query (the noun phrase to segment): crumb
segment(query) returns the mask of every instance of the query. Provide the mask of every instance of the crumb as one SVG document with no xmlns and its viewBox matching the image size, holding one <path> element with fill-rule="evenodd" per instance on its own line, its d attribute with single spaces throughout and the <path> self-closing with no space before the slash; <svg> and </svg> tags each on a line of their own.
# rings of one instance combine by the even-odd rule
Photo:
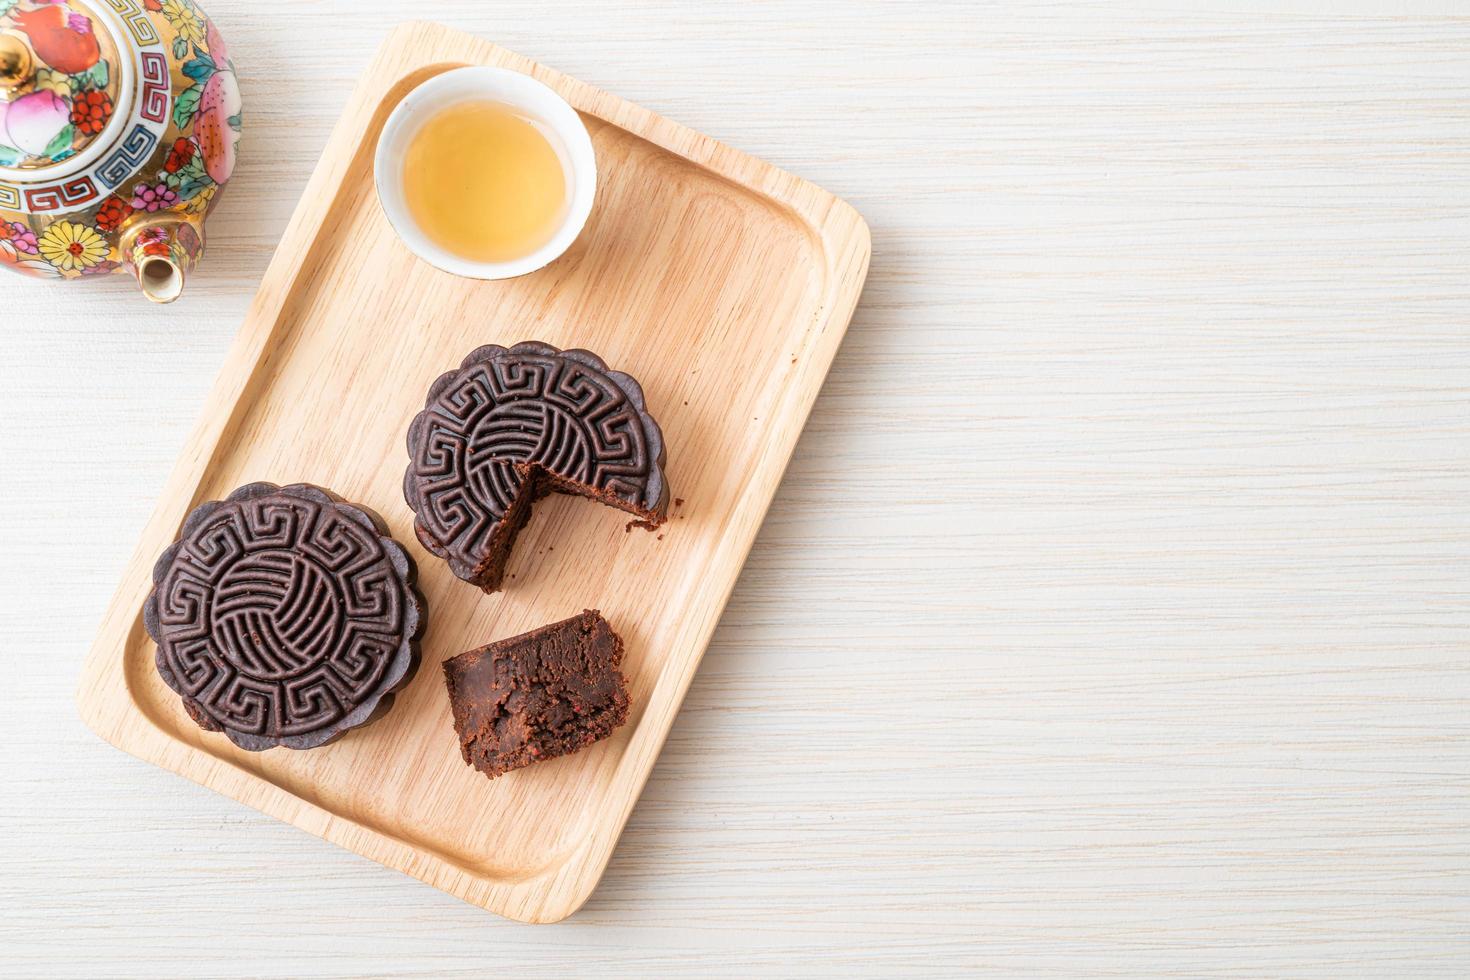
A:
<svg viewBox="0 0 1470 980">
<path fill-rule="evenodd" d="M 660 541 L 664 539 L 664 534 L 661 533 L 657 535 L 656 540 Z"/>
<path fill-rule="evenodd" d="M 658 524 L 650 521 L 640 520 L 631 520 L 625 526 L 625 533 L 629 532 L 632 528 L 637 527 L 651 531 L 656 529 Z"/>
<path fill-rule="evenodd" d="M 791 361 L 792 364 L 796 364 L 798 359 L 796 356 L 792 356 Z"/>
</svg>

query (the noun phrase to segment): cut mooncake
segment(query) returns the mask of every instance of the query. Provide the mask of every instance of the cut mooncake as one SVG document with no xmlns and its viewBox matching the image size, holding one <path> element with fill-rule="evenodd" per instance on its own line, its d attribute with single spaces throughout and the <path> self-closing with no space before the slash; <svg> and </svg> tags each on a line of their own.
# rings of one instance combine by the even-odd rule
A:
<svg viewBox="0 0 1470 980">
<path fill-rule="evenodd" d="M 639 525 L 654 528 L 666 520 L 670 492 L 664 474 L 665 450 L 661 429 L 646 408 L 643 390 L 632 376 L 609 369 L 602 359 L 586 350 L 561 350 L 540 342 L 523 342 L 508 348 L 490 344 L 471 353 L 457 370 L 441 375 L 430 388 L 424 410 L 412 421 L 407 438 L 410 459 L 404 480 L 404 497 L 415 514 L 415 533 L 426 549 L 447 561 L 456 575 L 488 592 L 499 591 L 516 535 L 530 519 L 533 502 L 553 491 L 588 497 L 636 516 Z"/>
</svg>

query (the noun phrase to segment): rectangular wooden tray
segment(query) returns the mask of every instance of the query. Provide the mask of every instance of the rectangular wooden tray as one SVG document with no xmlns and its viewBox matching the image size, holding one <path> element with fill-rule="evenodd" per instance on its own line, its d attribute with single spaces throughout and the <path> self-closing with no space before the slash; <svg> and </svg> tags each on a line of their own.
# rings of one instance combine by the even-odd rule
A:
<svg viewBox="0 0 1470 980">
<path fill-rule="evenodd" d="M 489 910 L 524 921 L 553 922 L 574 912 L 594 889 L 652 766 L 718 620 L 854 309 L 870 256 L 869 230 L 853 208 L 813 185 L 657 115 L 476 38 L 428 23 L 395 29 L 363 76 L 303 196 L 203 412 L 134 553 L 86 663 L 78 698 L 85 722 L 122 749 Z M 248 753 L 194 725 L 158 677 L 140 615 L 154 564 L 193 506 L 258 480 L 318 483 L 378 511 L 417 561 L 430 612 L 420 671 L 386 717 L 321 749 Z M 660 535 L 625 531 L 627 515 L 570 496 L 545 499 L 516 547 L 506 592 L 485 597 L 419 548 L 401 492 L 406 430 L 432 380 L 480 344 L 527 340 L 591 349 L 641 380 L 669 447 L 668 479 L 682 502 Z M 600 168 L 597 202 L 584 234 L 568 254 L 539 273 L 507 282 L 473 282 L 442 274 L 412 257 L 388 226 L 372 186 L 372 158 L 378 131 L 399 98 L 432 74 L 463 64 L 497 65 L 528 73 L 548 84 L 584 114 Z M 579 612 L 599 607 L 625 638 L 632 712 L 615 736 L 575 755 L 488 780 L 460 759 L 439 664 L 457 652 Z"/>
</svg>

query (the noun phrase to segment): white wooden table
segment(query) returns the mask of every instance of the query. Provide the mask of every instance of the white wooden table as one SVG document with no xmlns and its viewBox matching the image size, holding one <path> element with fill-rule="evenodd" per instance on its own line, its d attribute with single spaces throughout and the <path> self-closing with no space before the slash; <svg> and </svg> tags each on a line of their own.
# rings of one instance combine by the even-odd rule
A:
<svg viewBox="0 0 1470 980">
<path fill-rule="evenodd" d="M 71 289 L 0 282 L 1 743 L 0 974 L 482 977 L 512 969 L 538 976 L 1007 974 L 1466 976 L 1470 965 L 1470 23 L 1455 3 L 1098 4 L 437 2 L 212 0 L 243 76 L 247 130 L 238 179 L 211 225 L 211 254 L 176 306 L 150 308 L 121 281 Z M 547 928 L 504 922 L 119 753 L 81 727 L 71 700 L 80 663 L 112 588 L 356 74 L 393 21 L 408 13 L 471 30 L 762 156 L 848 197 L 871 221 L 875 251 L 867 293 L 742 581 L 601 889 L 573 920 Z"/>
</svg>

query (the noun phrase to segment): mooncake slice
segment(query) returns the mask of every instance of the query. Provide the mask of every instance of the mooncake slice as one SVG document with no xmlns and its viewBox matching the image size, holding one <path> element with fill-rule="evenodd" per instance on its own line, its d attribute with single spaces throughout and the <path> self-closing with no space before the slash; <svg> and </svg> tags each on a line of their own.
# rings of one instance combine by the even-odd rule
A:
<svg viewBox="0 0 1470 980">
<path fill-rule="evenodd" d="M 623 642 L 597 610 L 587 610 L 578 616 L 473 650 L 443 663 L 454 723 L 464 761 L 492 778 L 539 761 L 572 753 L 605 738 L 626 721 L 630 701 L 620 669 L 623 653 Z"/>
</svg>

